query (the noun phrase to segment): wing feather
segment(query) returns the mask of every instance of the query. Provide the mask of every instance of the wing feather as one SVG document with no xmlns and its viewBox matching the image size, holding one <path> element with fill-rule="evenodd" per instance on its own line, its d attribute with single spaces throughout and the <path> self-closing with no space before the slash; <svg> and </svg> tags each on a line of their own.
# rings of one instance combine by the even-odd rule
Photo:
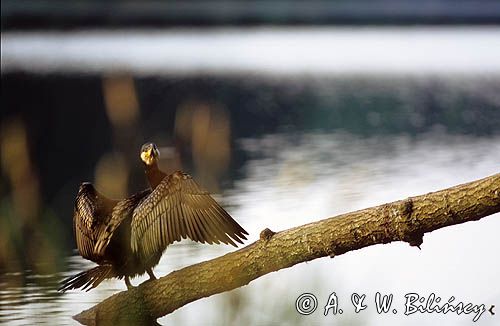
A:
<svg viewBox="0 0 500 326">
<path fill-rule="evenodd" d="M 130 217 L 133 212 L 133 209 L 138 205 L 151 193 L 151 189 L 147 189 L 131 196 L 125 199 L 118 201 L 112 210 L 109 220 L 106 225 L 104 229 L 100 233 L 96 242 L 93 248 L 94 254 L 98 256 L 103 257 L 105 254 L 106 249 L 112 238 L 115 232 L 124 220 Z"/>
<path fill-rule="evenodd" d="M 95 190 L 92 184 L 88 183 L 81 184 L 76 198 L 73 220 L 74 230 L 77 247 L 82 257 L 96 262 L 100 260 L 101 256 L 94 253 L 94 247 L 99 237 L 104 230 L 111 217 L 111 212 L 117 201 L 109 199 L 105 197 Z"/>
<path fill-rule="evenodd" d="M 134 209 L 131 227 L 131 245 L 134 252 L 139 253 L 142 257 L 147 258 L 164 251 L 169 244 L 187 237 L 195 241 L 212 244 L 220 242 L 236 246 L 235 242 L 242 243 L 248 234 L 206 191 L 201 189 L 188 174 L 178 171 L 166 177 L 162 181 L 141 204 Z"/>
</svg>

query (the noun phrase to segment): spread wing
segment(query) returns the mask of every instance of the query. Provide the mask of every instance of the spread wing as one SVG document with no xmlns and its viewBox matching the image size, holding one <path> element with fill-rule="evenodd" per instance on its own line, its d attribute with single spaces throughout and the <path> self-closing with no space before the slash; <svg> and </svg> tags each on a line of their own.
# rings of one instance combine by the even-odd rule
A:
<svg viewBox="0 0 500 326">
<path fill-rule="evenodd" d="M 115 206 L 112 211 L 111 216 L 107 224 L 100 234 L 94 248 L 94 254 L 100 257 L 103 257 L 106 249 L 114 234 L 114 233 L 124 220 L 128 218 L 132 215 L 134 209 L 151 193 L 151 189 L 147 189 L 118 202 Z"/>
<path fill-rule="evenodd" d="M 76 199 L 73 221 L 74 225 L 74 230 L 77 247 L 82 257 L 94 261 L 98 261 L 101 256 L 94 254 L 94 248 L 99 236 L 105 228 L 111 217 L 111 212 L 117 201 L 108 199 L 96 191 L 92 184 L 88 183 L 83 183 L 80 187 Z"/>
<path fill-rule="evenodd" d="M 202 190 L 188 174 L 178 171 L 166 177 L 144 201 L 134 210 L 131 227 L 131 249 L 145 259 L 151 256 L 164 251 L 169 244 L 187 237 L 195 241 L 212 244 L 221 242 L 235 246 L 235 241 L 241 243 L 247 233 L 206 191 Z"/>
</svg>

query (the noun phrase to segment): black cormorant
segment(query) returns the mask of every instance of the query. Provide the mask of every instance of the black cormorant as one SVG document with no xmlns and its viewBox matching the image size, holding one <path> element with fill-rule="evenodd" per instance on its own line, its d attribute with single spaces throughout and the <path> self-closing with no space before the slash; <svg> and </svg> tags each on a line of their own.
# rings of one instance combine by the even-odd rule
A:
<svg viewBox="0 0 500 326">
<path fill-rule="evenodd" d="M 104 279 L 116 277 L 120 279 L 124 278 L 127 288 L 131 287 L 130 278 L 147 272 L 151 279 L 156 279 L 151 269 L 157 265 L 163 253 L 169 244 L 187 238 L 203 243 L 223 243 L 237 246 L 235 242 L 242 243 L 248 234 L 206 191 L 201 189 L 189 174 L 179 171 L 168 175 L 158 169 L 159 151 L 155 144 L 149 143 L 142 146 L 140 157 L 144 164 L 146 175 L 151 187 L 123 200 L 111 200 L 101 194 L 89 183 L 84 183 L 80 186 L 76 200 L 73 221 L 77 247 L 81 256 L 98 264 L 98 266 L 63 280 L 59 291 L 81 288 L 88 291 L 100 284 Z"/>
</svg>

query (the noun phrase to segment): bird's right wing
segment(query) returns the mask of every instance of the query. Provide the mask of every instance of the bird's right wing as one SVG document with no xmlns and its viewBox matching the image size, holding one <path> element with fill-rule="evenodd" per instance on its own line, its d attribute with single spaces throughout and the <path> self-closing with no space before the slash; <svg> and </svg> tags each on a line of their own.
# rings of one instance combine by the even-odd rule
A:
<svg viewBox="0 0 500 326">
<path fill-rule="evenodd" d="M 82 257 L 97 262 L 102 257 L 94 252 L 94 248 L 101 233 L 103 232 L 111 217 L 111 212 L 117 201 L 109 199 L 100 194 L 90 183 L 83 183 L 80 187 L 76 198 L 73 221 L 74 223 L 74 231 L 78 250 Z"/>
</svg>

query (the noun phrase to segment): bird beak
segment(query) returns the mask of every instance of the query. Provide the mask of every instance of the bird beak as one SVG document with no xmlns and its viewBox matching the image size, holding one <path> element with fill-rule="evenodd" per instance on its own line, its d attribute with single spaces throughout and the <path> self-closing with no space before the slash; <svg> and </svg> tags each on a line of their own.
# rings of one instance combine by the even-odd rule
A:
<svg viewBox="0 0 500 326">
<path fill-rule="evenodd" d="M 141 160 L 145 163 L 149 165 L 151 160 L 151 152 L 152 151 L 149 150 L 141 152 Z"/>
</svg>

